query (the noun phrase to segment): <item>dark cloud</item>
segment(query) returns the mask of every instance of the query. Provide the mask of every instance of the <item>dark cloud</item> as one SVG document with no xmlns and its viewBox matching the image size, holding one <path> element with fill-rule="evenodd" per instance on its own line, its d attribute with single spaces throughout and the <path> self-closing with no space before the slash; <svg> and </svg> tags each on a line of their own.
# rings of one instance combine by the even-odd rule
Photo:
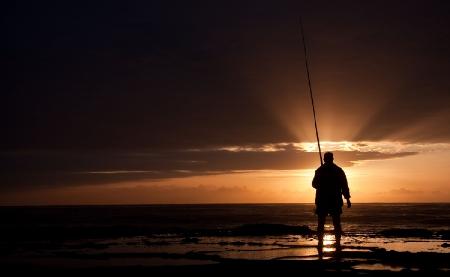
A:
<svg viewBox="0 0 450 277">
<path fill-rule="evenodd" d="M 0 53 L 3 63 L 0 87 L 2 94 L 0 114 L 1 187 L 11 189 L 32 186 L 56 186 L 105 183 L 142 179 L 155 179 L 245 170 L 310 168 L 316 166 L 317 154 L 291 149 L 274 152 L 231 152 L 214 150 L 186 151 L 191 148 L 206 149 L 219 146 L 311 141 L 315 140 L 297 17 L 302 14 L 306 32 L 321 136 L 324 140 L 369 141 L 388 139 L 410 142 L 449 142 L 450 64 L 450 3 L 443 1 L 373 2 L 349 1 L 249 1 L 180 2 L 154 1 L 9 1 L 1 10 L 3 42 Z M 390 154 L 354 152 L 337 152 L 338 162 L 345 166 L 359 160 L 388 158 L 411 153 Z M 123 171 L 109 175 L 103 171 Z"/>
<path fill-rule="evenodd" d="M 161 151 L 121 152 L 115 152 L 99 151 L 95 152 L 51 151 L 12 153 L 2 154 L 1 164 L 1 177 L 0 182 L 3 190 L 13 190 L 25 187 L 49 187 L 75 185 L 109 184 L 118 182 L 145 179 L 150 181 L 170 178 L 260 170 L 287 170 L 304 169 L 317 167 L 317 153 L 301 151 L 288 145 L 281 149 L 272 152 L 254 151 L 200 150 Z M 411 152 L 392 153 L 345 151 L 335 151 L 336 162 L 342 166 L 351 166 L 354 162 L 366 160 L 385 159 L 415 154 Z"/>
<path fill-rule="evenodd" d="M 338 4 L 331 1 L 283 1 L 235 3 L 228 1 L 187 3 L 183 1 L 174 4 L 163 1 L 122 2 L 46 1 L 10 2 L 2 11 L 5 42 L 2 46 L 3 69 L 1 123 L 4 130 L 0 145 L 4 149 L 31 149 L 184 148 L 192 146 L 225 145 L 295 141 L 314 138 L 311 129 L 311 118 L 302 53 L 298 33 L 298 14 L 303 14 L 311 58 L 311 67 L 319 114 L 319 124 L 326 140 L 375 140 L 391 137 L 404 140 L 449 141 L 448 125 L 449 79 L 449 4 L 441 1 L 410 1 L 406 3 L 350 1 Z M 308 128 L 297 133 L 286 126 L 286 119 L 299 129 L 303 123 Z M 405 134 L 402 130 L 416 126 L 416 131 Z"/>
</svg>

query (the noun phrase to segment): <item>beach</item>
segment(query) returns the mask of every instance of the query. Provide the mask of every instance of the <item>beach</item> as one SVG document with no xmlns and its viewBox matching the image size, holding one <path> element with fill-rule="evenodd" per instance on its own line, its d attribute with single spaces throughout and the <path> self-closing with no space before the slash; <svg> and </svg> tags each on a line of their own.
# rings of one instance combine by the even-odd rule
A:
<svg viewBox="0 0 450 277">
<path fill-rule="evenodd" d="M 159 205 L 137 206 L 77 206 L 43 207 L 0 207 L 2 217 L 1 258 L 2 267 L 18 272 L 23 271 L 65 273 L 94 272 L 123 275 L 127 272 L 161 274 L 177 273 L 216 274 L 233 274 L 233 272 L 270 273 L 282 272 L 292 274 L 307 272 L 359 274 L 447 274 L 450 269 L 450 204 L 356 204 L 350 209 L 345 209 L 342 217 L 344 233 L 340 249 L 336 250 L 330 218 L 327 222 L 323 252 L 319 254 L 315 229 L 315 217 L 312 204 L 282 204 L 250 205 Z"/>
</svg>

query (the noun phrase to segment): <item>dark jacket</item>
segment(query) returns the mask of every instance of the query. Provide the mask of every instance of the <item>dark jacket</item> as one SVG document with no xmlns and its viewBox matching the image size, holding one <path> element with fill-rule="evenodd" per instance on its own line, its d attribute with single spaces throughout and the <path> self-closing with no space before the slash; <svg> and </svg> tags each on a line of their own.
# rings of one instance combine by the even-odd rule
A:
<svg viewBox="0 0 450 277">
<path fill-rule="evenodd" d="M 316 196 L 315 200 L 316 206 L 316 214 L 326 214 L 341 213 L 343 204 L 342 195 L 347 199 L 350 198 L 350 194 L 346 176 L 343 169 L 333 163 L 325 163 L 315 171 L 315 175 L 311 185 L 316 189 Z"/>
</svg>

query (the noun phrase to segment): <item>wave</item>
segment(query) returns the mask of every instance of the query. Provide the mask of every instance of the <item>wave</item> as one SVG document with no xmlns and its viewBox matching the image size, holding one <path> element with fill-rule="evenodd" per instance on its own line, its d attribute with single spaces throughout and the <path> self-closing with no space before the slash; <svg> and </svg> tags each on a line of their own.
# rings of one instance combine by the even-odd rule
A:
<svg viewBox="0 0 450 277">
<path fill-rule="evenodd" d="M 246 224 L 231 230 L 236 235 L 257 235 L 255 236 L 264 235 L 310 235 L 316 233 L 307 226 L 296 226 L 281 224 Z"/>
<path fill-rule="evenodd" d="M 207 229 L 169 228 L 161 229 L 157 229 L 144 225 L 129 225 L 89 226 L 73 226 L 69 227 L 55 226 L 22 226 L 16 226 L 2 229 L 3 236 L 0 237 L 0 241 L 46 240 L 47 239 L 55 241 L 60 240 L 68 240 L 72 239 L 132 237 L 137 236 L 157 237 L 166 236 L 198 237 L 207 236 L 269 236 L 292 235 L 312 236 L 316 234 L 316 231 L 305 225 L 301 226 L 280 224 L 259 223 L 261 224 L 245 224 L 234 227 L 225 228 Z M 446 240 L 450 239 L 450 230 L 445 230 L 435 231 L 427 229 L 413 228 L 393 228 L 381 230 L 380 232 L 364 234 L 368 236 L 396 237 L 403 238 L 413 237 L 420 238 L 440 238 Z M 347 233 L 347 235 L 352 235 L 352 233 Z"/>
<path fill-rule="evenodd" d="M 450 240 L 450 230 L 443 230 L 436 232 L 437 236 L 438 236 L 443 239 L 448 240 Z"/>
<path fill-rule="evenodd" d="M 202 229 L 170 228 L 164 229 L 156 229 L 145 225 L 107 226 L 73 226 L 69 227 L 53 226 L 27 226 L 27 228 L 19 226 L 4 228 L 2 231 L 3 235 L 0 240 L 5 239 L 9 241 L 36 240 L 43 240 L 47 239 L 54 240 L 84 239 L 90 238 L 94 239 L 99 238 L 131 237 L 136 236 L 183 236 L 187 237 L 206 236 L 253 236 L 276 235 L 311 235 L 316 233 L 307 226 L 296 226 L 281 224 L 245 224 L 232 228 Z"/>
<path fill-rule="evenodd" d="M 307 226 L 298 226 L 282 224 L 277 224 L 261 223 L 259 224 L 246 224 L 238 226 L 233 228 L 215 229 L 189 230 L 179 230 L 178 234 L 188 236 L 255 236 L 288 235 L 312 235 L 316 232 Z"/>
<path fill-rule="evenodd" d="M 393 229 L 386 229 L 379 232 L 377 233 L 385 237 L 412 237 L 429 238 L 433 236 L 433 232 L 427 229 L 421 229 L 417 228 L 409 229 L 395 228 L 391 228 Z"/>
</svg>

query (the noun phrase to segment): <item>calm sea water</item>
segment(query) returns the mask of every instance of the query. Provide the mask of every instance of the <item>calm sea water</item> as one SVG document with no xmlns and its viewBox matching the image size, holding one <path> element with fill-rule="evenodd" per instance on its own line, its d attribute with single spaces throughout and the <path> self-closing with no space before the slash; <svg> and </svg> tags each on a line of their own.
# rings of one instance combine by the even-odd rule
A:
<svg viewBox="0 0 450 277">
<path fill-rule="evenodd" d="M 19 268 L 23 266 L 34 266 L 74 268 L 122 266 L 147 266 L 208 264 L 234 260 L 306 260 L 329 259 L 335 254 L 333 233 L 325 234 L 323 253 L 319 255 L 315 233 L 316 217 L 311 204 L 251 204 L 245 205 L 157 205 L 135 206 L 85 206 L 45 207 L 0 207 L 0 263 Z M 371 269 L 374 265 L 383 270 L 389 270 L 393 261 L 382 250 L 408 255 L 397 261 L 396 271 L 418 265 L 408 263 L 411 252 L 425 257 L 424 267 L 429 268 L 431 264 L 444 270 L 450 269 L 446 255 L 450 255 L 450 204 L 356 204 L 350 209 L 345 208 L 342 216 L 344 235 L 342 239 L 343 249 L 340 255 L 352 263 L 355 269 Z M 329 219 L 327 229 L 333 229 Z"/>
<path fill-rule="evenodd" d="M 309 204 L 218 204 L 216 205 L 166 205 L 106 206 L 61 206 L 39 207 L 0 207 L 1 227 L 12 230 L 17 229 L 48 227 L 110 227 L 114 226 L 129 227 L 144 227 L 155 232 L 163 232 L 168 229 L 180 228 L 185 229 L 206 229 L 231 228 L 245 224 L 272 223 L 290 225 L 306 225 L 315 230 L 316 217 L 313 211 L 314 206 Z M 391 228 L 420 228 L 433 230 L 450 229 L 450 204 L 355 204 L 350 209 L 345 208 L 342 217 L 343 228 L 348 233 L 371 233 Z M 331 219 L 327 222 L 331 225 Z"/>
</svg>

